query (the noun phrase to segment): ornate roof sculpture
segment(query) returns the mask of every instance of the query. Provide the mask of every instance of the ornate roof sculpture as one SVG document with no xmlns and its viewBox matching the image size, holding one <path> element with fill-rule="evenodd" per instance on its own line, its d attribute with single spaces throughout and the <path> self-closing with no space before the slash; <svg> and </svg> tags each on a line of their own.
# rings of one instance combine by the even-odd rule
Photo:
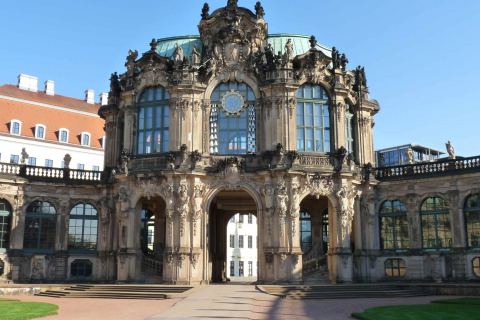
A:
<svg viewBox="0 0 480 320">
<path fill-rule="evenodd" d="M 140 56 L 137 51 L 129 51 L 126 64 L 127 72 L 119 77 L 122 88 L 127 90 L 135 88 L 138 74 L 155 70 L 151 77 L 162 77 L 160 73 L 164 73 L 168 82 L 172 85 L 185 84 L 196 82 L 207 83 L 213 76 L 224 81 L 234 80 L 241 81 L 245 75 L 255 78 L 262 84 L 279 81 L 309 81 L 333 83 L 333 78 L 330 69 L 340 68 L 346 77 L 337 83 L 349 89 L 354 89 L 355 77 L 364 76 L 364 73 L 346 72 L 345 67 L 348 59 L 337 51 L 318 44 L 314 38 L 300 35 L 278 34 L 268 35 L 268 25 L 264 19 L 265 12 L 259 1 L 255 7 L 255 12 L 238 6 L 237 1 L 228 1 L 227 6 L 210 13 L 208 3 L 203 6 L 199 27 L 200 36 L 183 36 L 152 40 L 150 44 L 151 49 Z M 111 99 L 116 97 L 112 94 Z"/>
</svg>

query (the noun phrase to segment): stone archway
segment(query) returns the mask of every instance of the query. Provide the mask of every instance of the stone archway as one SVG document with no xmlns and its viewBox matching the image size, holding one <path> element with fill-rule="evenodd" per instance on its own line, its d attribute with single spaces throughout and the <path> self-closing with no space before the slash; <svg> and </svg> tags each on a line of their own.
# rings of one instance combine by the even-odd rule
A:
<svg viewBox="0 0 480 320">
<path fill-rule="evenodd" d="M 227 225 L 232 217 L 237 214 L 253 214 L 258 217 L 259 208 L 253 196 L 245 190 L 241 189 L 219 189 L 211 198 L 208 204 L 208 225 L 206 246 L 207 260 L 207 273 L 206 271 L 207 282 L 225 282 L 229 277 L 229 268 L 226 264 L 227 258 L 227 246 L 229 246 L 229 234 L 227 234 Z M 257 249 L 257 258 L 259 257 L 258 252 L 260 252 L 261 243 L 260 239 L 254 242 Z M 257 234 L 260 229 L 260 219 L 257 219 Z M 245 240 L 245 247 L 248 246 L 248 237 Z M 247 260 L 243 268 L 248 268 Z M 239 237 L 234 240 L 239 241 Z M 256 264 L 257 262 L 250 261 Z"/>
</svg>

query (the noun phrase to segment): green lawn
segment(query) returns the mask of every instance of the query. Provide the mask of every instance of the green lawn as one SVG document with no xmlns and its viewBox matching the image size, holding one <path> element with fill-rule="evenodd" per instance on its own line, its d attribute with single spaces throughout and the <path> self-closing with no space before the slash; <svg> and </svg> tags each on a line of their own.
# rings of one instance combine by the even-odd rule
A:
<svg viewBox="0 0 480 320">
<path fill-rule="evenodd" d="M 353 313 L 351 317 L 362 320 L 467 320 L 480 320 L 480 298 L 458 298 L 460 299 L 443 300 L 435 301 L 431 304 L 419 305 L 410 305 L 388 306 L 376 307 L 368 309 L 361 313 Z"/>
<path fill-rule="evenodd" d="M 5 320 L 26 320 L 40 317 L 44 316 L 57 314 L 58 306 L 53 304 L 37 302 L 22 302 L 17 300 L 9 299 L 0 299 L 0 319 Z"/>
</svg>

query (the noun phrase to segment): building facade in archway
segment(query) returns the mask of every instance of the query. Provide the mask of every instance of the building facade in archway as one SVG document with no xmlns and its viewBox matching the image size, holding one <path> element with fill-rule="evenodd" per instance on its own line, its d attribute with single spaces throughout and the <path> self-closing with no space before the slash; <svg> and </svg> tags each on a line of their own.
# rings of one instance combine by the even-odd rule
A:
<svg viewBox="0 0 480 320">
<path fill-rule="evenodd" d="M 373 146 L 373 119 L 380 105 L 370 97 L 363 67 L 349 70 L 346 55 L 317 43 L 315 37 L 284 34 L 269 34 L 263 7 L 258 2 L 253 11 L 238 6 L 237 1 L 229 0 L 226 7 L 210 12 L 208 5 L 203 6 L 198 36 L 182 36 L 163 39 L 153 39 L 147 52 L 129 51 L 123 74 L 112 73 L 108 104 L 101 107 L 99 115 L 106 120 L 105 171 L 96 174 L 83 170 L 57 169 L 31 171 L 20 165 L 0 165 L 3 193 L 0 212 L 6 231 L 0 234 L 8 243 L 0 257 L 5 265 L 4 275 L 16 281 L 151 281 L 194 284 L 226 280 L 227 222 L 238 211 L 256 215 L 258 230 L 258 281 L 267 283 L 303 281 L 313 274 L 335 283 L 353 281 L 471 279 L 480 274 L 480 258 L 475 250 L 480 246 L 480 200 L 478 182 L 480 162 L 479 158 L 438 160 L 433 162 L 376 168 Z"/>
</svg>

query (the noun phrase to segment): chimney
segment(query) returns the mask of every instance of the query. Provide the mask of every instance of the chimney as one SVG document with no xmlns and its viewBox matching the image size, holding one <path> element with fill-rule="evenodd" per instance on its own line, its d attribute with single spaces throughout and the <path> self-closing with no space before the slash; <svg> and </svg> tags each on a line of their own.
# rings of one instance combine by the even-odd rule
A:
<svg viewBox="0 0 480 320">
<path fill-rule="evenodd" d="M 35 92 L 39 91 L 38 90 L 38 79 L 37 77 L 21 73 L 18 77 L 18 88 L 24 90 Z"/>
<path fill-rule="evenodd" d="M 45 81 L 45 94 L 53 96 L 54 94 L 54 86 L 55 84 L 53 80 L 49 80 Z"/>
<path fill-rule="evenodd" d="M 94 90 L 92 89 L 88 89 L 86 90 L 85 91 L 85 101 L 90 104 L 94 104 L 95 103 L 94 98 Z"/>
<path fill-rule="evenodd" d="M 102 92 L 100 95 L 100 103 L 103 107 L 103 105 L 107 105 L 108 103 L 108 95 L 110 95 L 106 92 Z"/>
</svg>

